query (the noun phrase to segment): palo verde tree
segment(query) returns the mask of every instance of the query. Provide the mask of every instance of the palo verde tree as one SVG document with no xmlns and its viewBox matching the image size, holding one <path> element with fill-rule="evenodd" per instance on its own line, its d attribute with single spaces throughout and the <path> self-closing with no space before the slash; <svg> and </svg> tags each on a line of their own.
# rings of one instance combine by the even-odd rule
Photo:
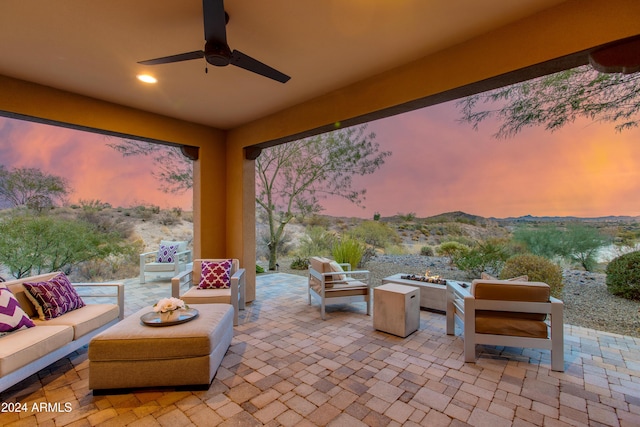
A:
<svg viewBox="0 0 640 427">
<path fill-rule="evenodd" d="M 56 201 L 60 201 L 70 193 L 70 187 L 66 179 L 61 177 L 45 173 L 36 168 L 14 168 L 8 171 L 4 166 L 0 165 L 0 199 L 14 207 L 22 206 L 26 206 L 38 211 L 48 208 L 54 205 Z"/>
<path fill-rule="evenodd" d="M 285 227 L 296 216 L 304 216 L 320 212 L 322 208 L 320 200 L 328 196 L 337 196 L 357 205 L 361 205 L 365 197 L 366 189 L 353 189 L 353 176 L 372 174 L 384 164 L 384 159 L 392 153 L 379 150 L 379 144 L 374 142 L 375 134 L 366 132 L 366 125 L 336 130 L 328 133 L 264 149 L 256 161 L 256 199 L 257 205 L 264 215 L 268 226 L 269 269 L 276 269 L 278 246 L 284 236 Z"/>
<path fill-rule="evenodd" d="M 477 130 L 480 123 L 490 118 L 498 119 L 500 123 L 498 131 L 493 135 L 497 138 L 508 138 L 514 136 L 527 127 L 542 126 L 547 130 L 553 131 L 581 117 L 593 120 L 613 123 L 617 131 L 637 127 L 639 122 L 638 114 L 640 110 L 640 73 L 628 74 L 611 74 L 601 73 L 586 65 L 464 98 L 457 103 L 462 116 L 459 121 L 469 123 Z"/>
</svg>

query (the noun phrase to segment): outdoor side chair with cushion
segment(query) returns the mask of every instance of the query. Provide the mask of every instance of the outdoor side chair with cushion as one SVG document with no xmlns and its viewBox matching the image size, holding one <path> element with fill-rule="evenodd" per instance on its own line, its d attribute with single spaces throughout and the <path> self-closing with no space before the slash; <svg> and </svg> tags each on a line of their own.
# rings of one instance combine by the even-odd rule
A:
<svg viewBox="0 0 640 427">
<path fill-rule="evenodd" d="M 366 302 L 367 306 L 367 315 L 371 314 L 371 300 L 372 290 L 369 284 L 369 271 L 365 270 L 360 270 L 352 271 L 350 264 L 340 264 L 327 258 L 319 257 L 310 257 L 308 291 L 309 305 L 312 305 L 312 297 L 316 299 L 320 302 L 321 312 L 321 318 L 325 321 L 325 306 L 328 304 L 345 304 L 357 302 Z"/>
<path fill-rule="evenodd" d="M 161 275 L 165 275 L 173 277 L 186 270 L 189 263 L 191 263 L 192 257 L 191 251 L 187 249 L 188 241 L 171 241 L 161 240 L 158 251 L 147 252 L 140 254 L 140 283 L 146 283 L 146 274 Z"/>
<path fill-rule="evenodd" d="M 239 268 L 239 259 L 195 259 L 192 269 L 183 272 L 172 279 L 172 297 L 180 298 L 187 304 L 201 304 L 222 303 L 231 304 L 234 309 L 234 326 L 238 326 L 239 318 L 238 310 L 245 310 L 245 269 Z M 180 295 L 181 288 L 186 283 L 187 291 Z"/>
<path fill-rule="evenodd" d="M 465 288 L 460 284 L 453 281 L 447 281 L 447 312 L 446 329 L 448 335 L 455 335 L 455 324 L 460 323 L 463 333 L 465 362 L 476 362 L 476 344 L 529 348 L 548 349 L 551 353 L 551 368 L 555 371 L 564 371 L 563 302 L 550 296 L 550 287 L 547 283 L 512 280 L 482 280 L 473 280 L 470 287 Z"/>
</svg>

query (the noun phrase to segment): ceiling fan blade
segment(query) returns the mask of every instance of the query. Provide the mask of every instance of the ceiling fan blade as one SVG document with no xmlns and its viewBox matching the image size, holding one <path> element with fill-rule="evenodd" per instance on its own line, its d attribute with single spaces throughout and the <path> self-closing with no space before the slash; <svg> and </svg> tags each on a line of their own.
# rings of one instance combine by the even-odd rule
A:
<svg viewBox="0 0 640 427">
<path fill-rule="evenodd" d="M 237 50 L 233 50 L 230 62 L 232 64 L 239 67 L 277 81 L 285 84 L 291 77 L 275 69 Z"/>
<path fill-rule="evenodd" d="M 138 62 L 139 64 L 146 65 L 155 65 L 171 63 L 184 61 L 203 58 L 204 56 L 204 51 L 200 50 L 201 51 L 196 51 L 185 53 L 169 56 L 148 60 Z"/>
<path fill-rule="evenodd" d="M 227 16 L 224 10 L 224 5 L 223 0 L 203 0 L 203 8 L 204 28 L 205 40 L 208 42 L 214 41 L 226 45 L 227 43 L 226 30 Z"/>
</svg>

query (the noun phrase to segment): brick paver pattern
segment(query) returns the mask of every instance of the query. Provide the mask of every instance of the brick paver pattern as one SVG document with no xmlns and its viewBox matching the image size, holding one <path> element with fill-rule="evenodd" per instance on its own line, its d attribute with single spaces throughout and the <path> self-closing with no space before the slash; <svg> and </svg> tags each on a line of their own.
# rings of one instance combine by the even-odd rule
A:
<svg viewBox="0 0 640 427">
<path fill-rule="evenodd" d="M 240 325 L 235 328 L 233 341 L 209 389 L 205 391 L 184 391 L 171 389 L 133 390 L 127 394 L 94 396 L 88 386 L 88 364 L 86 347 L 0 394 L 3 409 L 16 402 L 24 411 L 11 410 L 0 413 L 0 425 L 5 426 L 312 426 L 592 426 L 640 426 L 640 339 L 565 325 L 565 373 L 550 371 L 549 351 L 485 346 L 479 346 L 476 364 L 463 363 L 461 336 L 446 336 L 444 315 L 421 310 L 419 330 L 404 339 L 374 329 L 364 303 L 327 307 L 327 321 L 321 321 L 318 304 L 308 305 L 305 278 L 286 274 L 268 274 L 258 276 L 255 301 L 240 313 Z M 132 280 L 126 282 L 126 313 L 132 313 L 170 294 L 169 282 L 152 281 L 142 285 Z M 38 411 L 41 401 L 49 405 Z"/>
</svg>

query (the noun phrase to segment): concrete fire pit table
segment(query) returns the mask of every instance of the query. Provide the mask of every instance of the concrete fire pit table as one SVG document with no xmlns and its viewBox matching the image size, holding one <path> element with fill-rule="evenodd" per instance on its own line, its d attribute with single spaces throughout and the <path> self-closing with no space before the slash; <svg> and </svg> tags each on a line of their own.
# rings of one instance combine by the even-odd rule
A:
<svg viewBox="0 0 640 427">
<path fill-rule="evenodd" d="M 446 313 L 446 284 L 441 284 L 425 282 L 417 280 L 404 279 L 403 276 L 410 276 L 403 273 L 399 273 L 382 279 L 382 285 L 390 283 L 412 286 L 420 289 L 420 307 L 430 310 L 442 313 Z"/>
</svg>

